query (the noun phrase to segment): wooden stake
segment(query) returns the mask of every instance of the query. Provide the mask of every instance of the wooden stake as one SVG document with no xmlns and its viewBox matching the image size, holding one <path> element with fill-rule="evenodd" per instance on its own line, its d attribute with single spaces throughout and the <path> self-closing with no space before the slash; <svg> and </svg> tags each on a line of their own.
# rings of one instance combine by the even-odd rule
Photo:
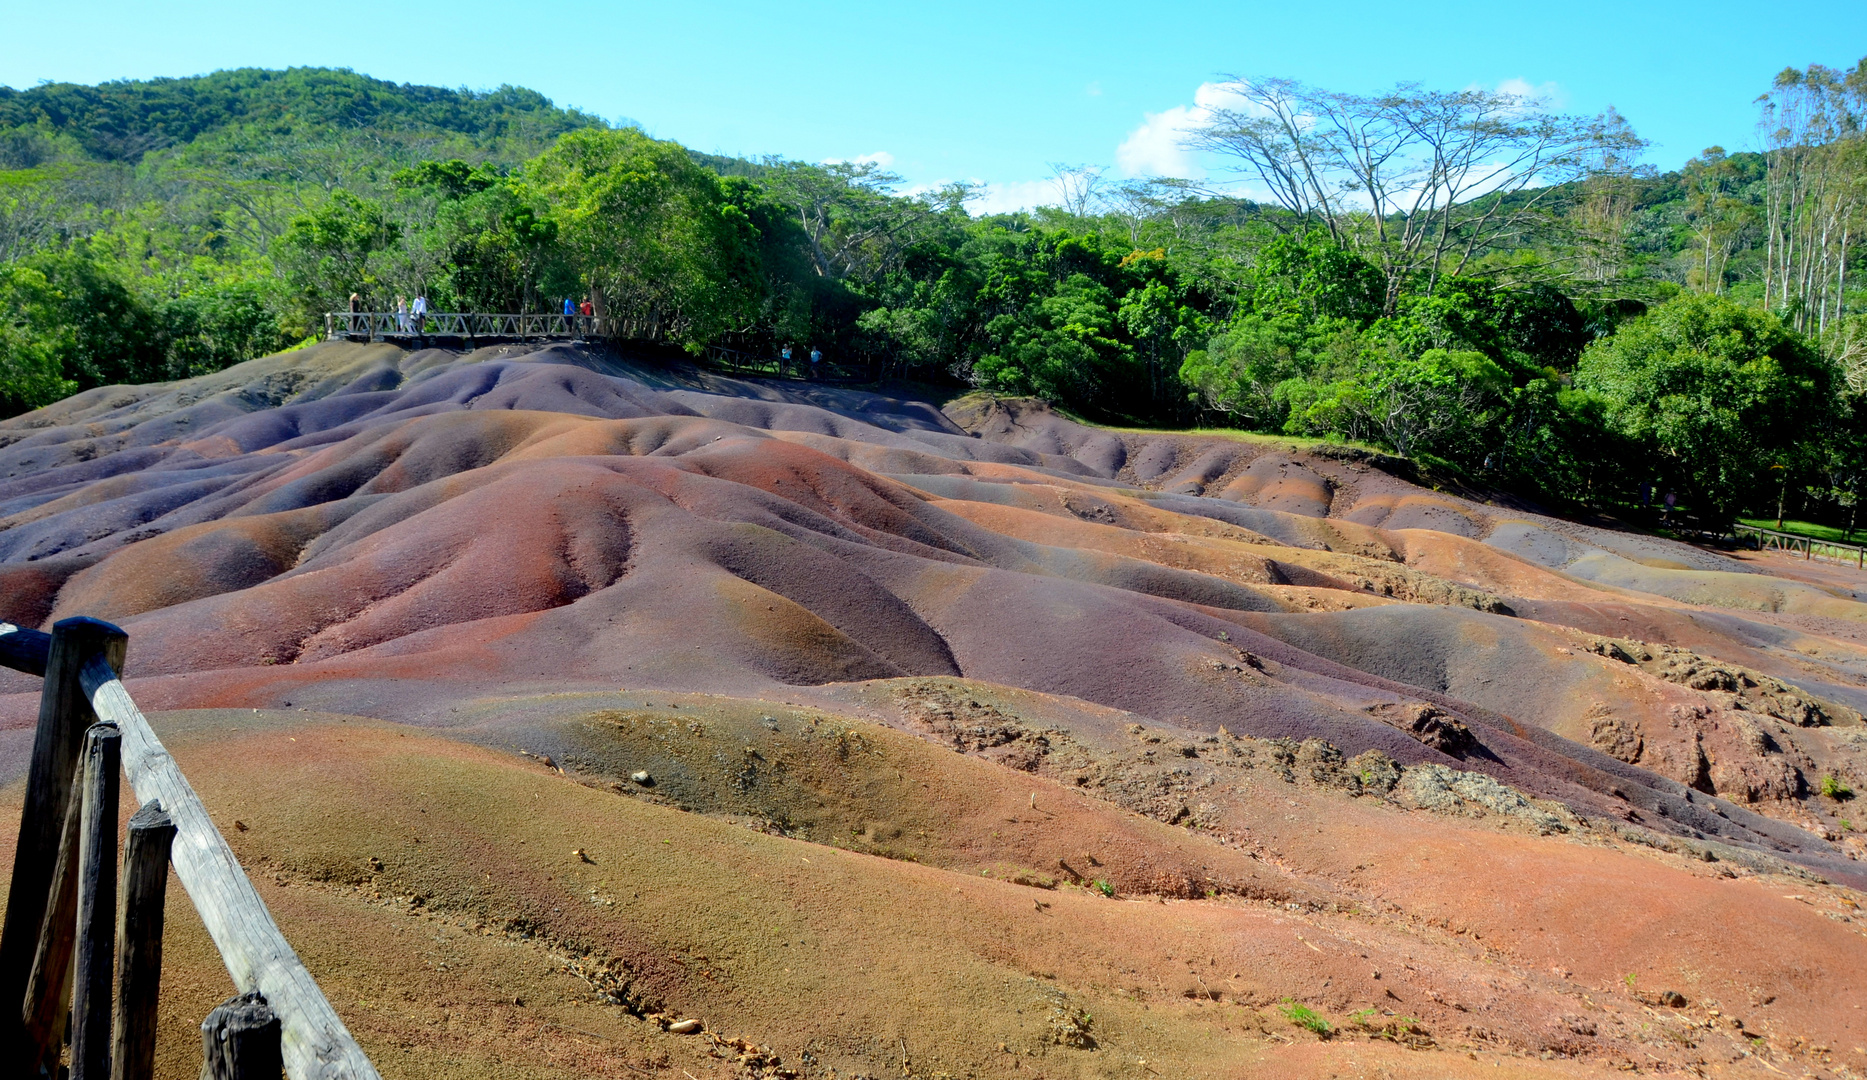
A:
<svg viewBox="0 0 1867 1080">
<path fill-rule="evenodd" d="M 85 746 L 77 922 L 77 941 L 73 994 L 70 1080 L 108 1080 L 110 1073 L 111 1025 L 117 889 L 117 842 L 121 736 L 116 725 L 97 724 L 89 728 Z"/>
<path fill-rule="evenodd" d="M 113 669 L 122 670 L 127 637 L 117 626 L 81 616 L 56 623 L 47 655 L 38 721 L 4 921 L 0 928 L 0 1052 L 11 1051 L 15 1058 L 31 1051 L 20 1044 L 22 1009 L 46 910 L 64 827 L 64 819 L 85 730 L 94 719 L 86 691 L 79 683 L 79 674 L 91 657 L 102 654 Z"/>
<path fill-rule="evenodd" d="M 145 803 L 131 819 L 124 854 L 122 880 L 123 902 L 118 929 L 120 953 L 117 982 L 117 1004 L 112 1043 L 112 1080 L 149 1080 L 154 1074 L 154 1056 L 166 890 L 171 845 L 177 830 L 158 800 Z"/>
<path fill-rule="evenodd" d="M 281 1024 L 261 994 L 249 993 L 229 999 L 210 1013 L 202 1025 L 204 1052 L 203 1080 L 279 1080 L 282 1070 Z"/>
</svg>

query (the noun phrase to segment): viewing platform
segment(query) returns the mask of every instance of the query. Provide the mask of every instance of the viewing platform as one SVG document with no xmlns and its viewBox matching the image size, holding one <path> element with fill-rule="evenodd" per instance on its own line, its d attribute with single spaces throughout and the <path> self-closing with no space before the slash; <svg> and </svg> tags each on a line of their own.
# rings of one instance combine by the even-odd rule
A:
<svg viewBox="0 0 1867 1080">
<path fill-rule="evenodd" d="M 514 342 L 635 342 L 638 325 L 628 320 L 581 315 L 430 312 L 420 317 L 392 312 L 327 312 L 325 339 L 358 342 L 385 342 L 412 347 L 468 348 Z M 690 359 L 729 375 L 842 384 L 869 382 L 876 376 L 860 367 L 826 361 L 810 364 L 803 349 L 791 358 L 778 353 L 764 354 L 710 344 Z"/>
<path fill-rule="evenodd" d="M 625 330 L 617 321 L 594 316 L 554 314 L 517 314 L 430 312 L 420 316 L 393 312 L 326 312 L 326 339 L 362 342 L 438 339 L 469 344 L 521 341 L 573 341 L 612 337 Z"/>
</svg>

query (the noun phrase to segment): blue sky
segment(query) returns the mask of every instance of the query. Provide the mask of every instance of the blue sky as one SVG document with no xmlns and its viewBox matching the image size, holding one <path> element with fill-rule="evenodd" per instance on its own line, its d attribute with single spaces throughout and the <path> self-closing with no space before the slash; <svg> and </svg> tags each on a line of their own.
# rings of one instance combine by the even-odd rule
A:
<svg viewBox="0 0 1867 1080">
<path fill-rule="evenodd" d="M 171 2 L 0 0 L 0 84 L 197 74 L 228 66 L 339 65 L 390 80 L 481 88 L 512 82 L 612 119 L 633 117 L 651 133 L 706 151 L 818 160 L 879 155 L 913 184 L 966 179 L 990 183 L 1003 206 L 1045 199 L 1051 162 L 1108 166 L 1114 172 L 1199 170 L 1213 163 L 1177 157 L 1172 129 L 1204 84 L 1223 73 L 1281 75 L 1344 90 L 1370 91 L 1407 79 L 1438 88 L 1525 86 L 1551 91 L 1567 111 L 1594 113 L 1612 104 L 1652 143 L 1651 163 L 1672 168 L 1715 142 L 1734 149 L 1755 143 L 1755 99 L 1778 69 L 1816 62 L 1849 67 L 1867 53 L 1867 1 L 1806 0 L 1790 9 L 1754 3 L 1571 0 L 1561 4 L 1231 2 L 894 4 L 703 0 L 539 6 L 466 0 L 445 4 L 318 5 L 206 0 Z"/>
</svg>

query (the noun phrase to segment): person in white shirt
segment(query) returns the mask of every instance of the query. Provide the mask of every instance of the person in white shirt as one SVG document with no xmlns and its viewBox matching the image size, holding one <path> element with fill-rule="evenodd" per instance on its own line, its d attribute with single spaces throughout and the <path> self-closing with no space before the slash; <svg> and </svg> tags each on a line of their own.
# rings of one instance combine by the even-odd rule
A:
<svg viewBox="0 0 1867 1080">
<path fill-rule="evenodd" d="M 424 324 L 424 318 L 428 309 L 427 301 L 424 295 L 418 295 L 414 300 L 411 308 L 412 320 L 412 328 L 416 333 L 420 333 Z"/>
</svg>

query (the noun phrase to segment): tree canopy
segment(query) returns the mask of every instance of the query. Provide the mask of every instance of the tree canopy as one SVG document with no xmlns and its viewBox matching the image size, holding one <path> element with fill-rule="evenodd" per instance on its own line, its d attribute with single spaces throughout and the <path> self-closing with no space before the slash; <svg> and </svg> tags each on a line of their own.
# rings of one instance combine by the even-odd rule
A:
<svg viewBox="0 0 1867 1080">
<path fill-rule="evenodd" d="M 1277 78 L 1233 79 L 1192 137 L 1272 195 L 1262 204 L 1178 177 L 1109 181 L 1095 166 L 1056 164 L 1057 206 L 974 217 L 967 185 L 915 192 L 877 165 L 704 155 L 507 86 L 484 92 L 400 85 L 332 69 L 239 70 L 192 78 L 0 89 L 0 408 L 18 412 L 85 387 L 196 375 L 306 340 L 354 293 L 375 310 L 423 294 L 433 310 L 538 311 L 587 300 L 631 348 L 819 349 L 844 369 L 1046 399 L 1090 419 L 1136 425 L 1208 425 L 1372 443 L 1454 479 L 1572 506 L 1638 515 L 1658 484 L 1711 524 L 1792 493 L 1802 514 L 1852 519 L 1867 441 L 1867 310 L 1854 257 L 1867 225 L 1867 68 L 1783 72 L 1761 100 L 1766 146 L 1757 154 L 1712 147 L 1671 173 L 1634 166 L 1642 142 L 1619 115 L 1572 116 L 1523 95 L 1402 85 L 1375 95 L 1348 94 Z"/>
</svg>

